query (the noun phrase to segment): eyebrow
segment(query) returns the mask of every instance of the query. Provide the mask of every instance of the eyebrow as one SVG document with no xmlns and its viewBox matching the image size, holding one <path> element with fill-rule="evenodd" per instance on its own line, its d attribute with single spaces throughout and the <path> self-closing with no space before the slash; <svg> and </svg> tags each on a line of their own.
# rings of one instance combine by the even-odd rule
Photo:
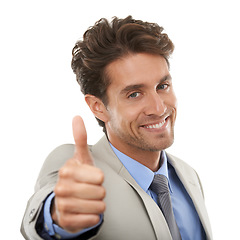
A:
<svg viewBox="0 0 240 240">
<path fill-rule="evenodd" d="M 124 94 L 130 91 L 133 91 L 144 87 L 146 85 L 144 84 L 138 84 L 134 85 L 129 85 L 125 87 L 125 88 L 121 90 L 121 94 Z"/>
<path fill-rule="evenodd" d="M 143 88 L 147 85 L 145 84 L 132 84 L 134 85 L 129 85 L 127 86 L 123 89 L 122 89 L 120 93 L 123 94 L 127 93 L 127 92 L 136 90 L 142 88 Z M 158 84 L 160 84 L 168 80 L 169 81 L 173 80 L 172 79 L 171 75 L 169 74 L 165 76 L 161 79 L 160 80 Z"/>
</svg>

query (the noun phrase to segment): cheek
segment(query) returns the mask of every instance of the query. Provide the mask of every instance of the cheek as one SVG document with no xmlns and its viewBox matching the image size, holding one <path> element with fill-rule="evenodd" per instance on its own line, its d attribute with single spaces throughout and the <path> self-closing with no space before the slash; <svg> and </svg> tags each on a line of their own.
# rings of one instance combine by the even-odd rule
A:
<svg viewBox="0 0 240 240">
<path fill-rule="evenodd" d="M 141 114 L 143 114 L 143 110 L 142 105 L 138 104 L 140 105 L 133 105 L 129 107 L 125 107 L 124 112 L 125 117 L 124 115 L 125 120 L 131 123 L 136 122 L 140 119 Z"/>
<path fill-rule="evenodd" d="M 139 117 L 143 111 L 143 105 L 145 104 L 139 103 L 133 103 L 126 102 L 114 96 L 112 96 L 111 101 L 108 106 L 109 118 L 110 121 L 114 122 L 114 125 L 117 126 L 116 124 L 123 127 L 125 126 L 125 128 L 133 124 L 138 121 Z"/>
<path fill-rule="evenodd" d="M 171 93 L 171 94 L 168 95 L 167 101 L 166 101 L 169 106 L 176 110 L 177 108 L 178 103 L 177 100 L 176 96 L 173 90 Z"/>
<path fill-rule="evenodd" d="M 130 106 L 132 107 L 122 106 L 117 109 L 115 109 L 116 111 L 114 112 L 115 124 L 117 123 L 117 124 L 123 128 L 127 129 L 131 129 L 135 128 L 136 125 L 137 127 L 137 123 L 139 118 L 140 112 L 139 114 L 139 109 L 136 107 Z"/>
<path fill-rule="evenodd" d="M 176 113 L 177 111 L 177 109 L 178 103 L 175 93 L 173 96 L 173 103 Z"/>
<path fill-rule="evenodd" d="M 174 122 L 176 120 L 177 110 L 178 102 L 176 97 L 175 94 L 173 94 L 170 100 L 170 105 L 173 110 L 174 118 Z"/>
<path fill-rule="evenodd" d="M 174 94 L 174 107 L 177 111 L 178 102 L 176 96 Z"/>
</svg>

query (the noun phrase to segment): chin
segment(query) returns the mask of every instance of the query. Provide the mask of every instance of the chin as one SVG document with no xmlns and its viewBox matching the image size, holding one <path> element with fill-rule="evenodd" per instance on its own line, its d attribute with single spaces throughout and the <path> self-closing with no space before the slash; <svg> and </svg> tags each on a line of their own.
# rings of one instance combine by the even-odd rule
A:
<svg viewBox="0 0 240 240">
<path fill-rule="evenodd" d="M 152 142 L 150 141 L 148 142 L 144 140 L 136 142 L 136 144 L 130 143 L 131 142 L 127 143 L 130 145 L 134 145 L 140 150 L 144 151 L 155 152 L 164 150 L 168 148 L 173 144 L 174 140 L 173 136 L 172 138 L 162 139 L 159 141 Z"/>
<path fill-rule="evenodd" d="M 153 151 L 161 151 L 166 149 L 170 147 L 173 143 L 173 141 L 169 142 L 167 142 L 160 145 L 154 146 L 151 148 L 150 146 L 149 151 L 155 152 Z"/>
</svg>

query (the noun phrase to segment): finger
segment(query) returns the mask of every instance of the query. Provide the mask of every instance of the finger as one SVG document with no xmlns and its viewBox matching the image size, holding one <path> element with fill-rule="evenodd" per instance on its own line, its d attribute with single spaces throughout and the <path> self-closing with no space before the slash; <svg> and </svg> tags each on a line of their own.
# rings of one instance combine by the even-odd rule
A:
<svg viewBox="0 0 240 240">
<path fill-rule="evenodd" d="M 63 179 L 64 180 L 70 179 L 80 183 L 86 183 L 100 185 L 103 183 L 104 179 L 104 174 L 102 170 L 96 167 L 86 164 L 82 164 L 81 166 L 77 165 L 75 159 L 70 159 L 59 171 L 59 180 Z"/>
<path fill-rule="evenodd" d="M 83 120 L 80 116 L 75 116 L 73 119 L 72 125 L 73 131 L 73 135 L 75 143 L 75 152 L 74 156 L 76 159 L 82 163 L 93 165 L 93 162 L 88 148 L 87 139 L 87 134 L 85 126 Z"/>
<path fill-rule="evenodd" d="M 70 197 L 82 199 L 89 200 L 103 200 L 106 194 L 105 188 L 102 186 L 92 184 L 80 183 L 82 184 L 76 183 L 72 183 L 71 186 L 65 183 L 60 184 L 56 185 L 55 190 L 54 188 L 55 196 L 60 197 L 65 197 L 63 198 Z"/>
<path fill-rule="evenodd" d="M 65 216 L 60 216 L 59 219 L 58 223 L 60 226 L 68 231 L 73 233 L 78 232 L 83 229 L 86 228 L 91 227 L 97 224 L 100 220 L 100 216 L 95 214 L 75 214 L 67 213 L 63 215 Z"/>
<path fill-rule="evenodd" d="M 60 213 L 65 213 L 84 214 L 101 214 L 105 211 L 106 207 L 106 205 L 104 201 L 100 200 L 87 200 L 74 198 L 68 199 L 67 200 L 64 198 L 57 198 L 56 201 L 57 208 Z"/>
</svg>

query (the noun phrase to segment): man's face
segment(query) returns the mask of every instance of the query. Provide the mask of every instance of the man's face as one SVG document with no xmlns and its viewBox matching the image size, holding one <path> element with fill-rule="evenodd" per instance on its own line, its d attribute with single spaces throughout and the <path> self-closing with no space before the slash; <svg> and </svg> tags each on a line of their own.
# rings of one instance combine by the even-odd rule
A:
<svg viewBox="0 0 240 240">
<path fill-rule="evenodd" d="M 167 148 L 173 143 L 174 137 L 174 125 L 176 117 L 176 98 L 173 90 L 171 77 L 169 73 L 167 62 L 162 56 L 142 53 L 127 56 L 113 62 L 107 66 L 106 71 L 111 82 L 107 90 L 108 103 L 107 108 L 107 121 L 105 121 L 108 136 L 111 143 L 122 152 L 131 156 L 131 153 L 138 151 L 160 151 Z"/>
</svg>

